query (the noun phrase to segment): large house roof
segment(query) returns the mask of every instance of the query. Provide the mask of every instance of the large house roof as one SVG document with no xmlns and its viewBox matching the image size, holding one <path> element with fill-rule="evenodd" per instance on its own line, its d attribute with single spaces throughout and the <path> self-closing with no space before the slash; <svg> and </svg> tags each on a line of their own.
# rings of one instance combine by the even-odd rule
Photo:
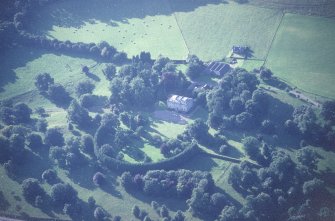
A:
<svg viewBox="0 0 335 221">
<path fill-rule="evenodd" d="M 170 102 L 178 103 L 179 104 L 186 105 L 194 101 L 193 100 L 192 98 L 176 95 L 172 95 L 168 100 Z"/>
</svg>

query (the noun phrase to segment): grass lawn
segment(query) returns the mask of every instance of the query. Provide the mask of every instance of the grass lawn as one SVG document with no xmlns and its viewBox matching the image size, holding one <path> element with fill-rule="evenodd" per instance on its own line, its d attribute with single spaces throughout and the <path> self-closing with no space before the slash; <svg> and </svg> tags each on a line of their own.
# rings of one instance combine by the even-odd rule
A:
<svg viewBox="0 0 335 221">
<path fill-rule="evenodd" d="M 270 51 L 266 65 L 273 71 L 275 75 L 287 81 L 291 84 L 303 90 L 320 95 L 329 97 L 335 99 L 335 89 L 334 85 L 335 79 L 335 72 L 334 74 L 335 64 L 333 54 L 335 50 L 335 20 L 326 18 L 290 14 L 286 14 L 280 27 Z"/>
<path fill-rule="evenodd" d="M 93 42 L 98 43 L 103 40 L 109 43 L 121 51 L 125 51 L 129 57 L 139 54 L 142 51 L 149 51 L 154 58 L 160 54 L 167 56 L 173 59 L 183 59 L 188 55 L 188 51 L 175 19 L 171 11 L 167 0 L 157 1 L 148 0 L 130 1 L 112 1 L 104 0 L 91 2 L 87 1 L 74 0 L 72 1 L 64 1 L 46 6 L 38 14 L 34 15 L 30 23 L 29 28 L 31 31 L 64 41 L 69 40 L 75 42 L 83 42 L 88 43 Z"/>
<path fill-rule="evenodd" d="M 264 59 L 273 38 L 282 16 L 281 11 L 259 8 L 247 5 L 238 4 L 233 2 L 228 2 L 215 5 L 211 4 L 197 8 L 193 11 L 189 12 L 179 12 L 175 13 L 183 35 L 191 54 L 195 54 L 204 60 L 221 59 L 227 56 L 233 45 L 249 45 L 254 52 L 254 57 L 260 59 Z M 194 4 L 191 0 L 187 3 L 174 1 L 171 8 L 178 8 L 182 4 Z"/>
</svg>

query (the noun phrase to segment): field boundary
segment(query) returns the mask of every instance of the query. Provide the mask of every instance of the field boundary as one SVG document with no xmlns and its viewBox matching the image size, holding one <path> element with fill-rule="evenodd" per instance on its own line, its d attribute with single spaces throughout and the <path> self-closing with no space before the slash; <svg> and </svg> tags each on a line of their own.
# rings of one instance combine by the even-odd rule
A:
<svg viewBox="0 0 335 221">
<path fill-rule="evenodd" d="M 188 52 L 188 55 L 190 55 L 190 49 L 187 43 L 181 28 L 179 24 L 178 20 L 175 13 L 172 8 L 170 1 L 171 0 L 167 0 L 167 2 L 169 6 L 169 8 L 171 12 L 172 13 L 176 23 L 178 27 L 180 33 L 183 39 L 183 40 Z"/>
<path fill-rule="evenodd" d="M 281 11 L 282 15 L 280 19 L 280 21 L 277 28 L 276 29 L 276 30 L 270 44 L 270 46 L 265 56 L 263 66 L 265 66 L 268 58 L 268 56 L 272 48 L 273 44 L 275 40 L 280 27 L 281 27 L 282 22 L 286 13 L 283 11 Z"/>
</svg>

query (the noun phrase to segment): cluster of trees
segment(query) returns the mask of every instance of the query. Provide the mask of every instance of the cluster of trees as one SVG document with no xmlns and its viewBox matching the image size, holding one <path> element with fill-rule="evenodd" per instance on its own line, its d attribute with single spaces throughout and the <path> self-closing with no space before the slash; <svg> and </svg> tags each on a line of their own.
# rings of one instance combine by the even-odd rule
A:
<svg viewBox="0 0 335 221">
<path fill-rule="evenodd" d="M 289 155 L 280 151 L 272 151 L 267 165 L 262 168 L 258 169 L 253 168 L 249 163 L 243 162 L 239 165 L 233 166 L 229 175 L 229 183 L 239 192 L 246 194 L 246 203 L 240 210 L 234 206 L 226 206 L 222 211 L 218 221 L 229 220 L 323 220 L 330 220 L 334 218 L 333 212 L 324 215 L 323 210 L 331 211 L 330 206 L 334 198 L 328 191 L 324 182 L 316 178 L 316 165 L 318 161 L 318 156 L 311 148 L 307 147 L 298 151 L 297 155 L 298 163 L 294 162 Z"/>
<path fill-rule="evenodd" d="M 192 191 L 200 185 L 206 183 L 206 189 L 211 190 L 214 186 L 214 182 L 210 173 L 206 172 L 185 170 L 181 169 L 182 170 L 173 170 L 169 171 L 161 170 L 151 170 L 147 172 L 143 175 L 137 174 L 133 176 L 128 172 L 124 172 L 121 177 L 121 183 L 123 187 L 127 190 L 136 190 L 138 189 L 144 192 L 145 194 L 153 196 L 163 196 L 176 197 L 186 199 L 191 197 Z"/>
<path fill-rule="evenodd" d="M 209 115 L 208 124 L 215 129 L 221 128 L 228 129 L 239 128 L 237 129 L 248 130 L 257 128 L 266 114 L 268 109 L 268 95 L 263 91 L 257 88 L 259 82 L 255 74 L 250 73 L 243 69 L 237 68 L 224 75 L 217 86 L 207 93 L 206 98 Z"/>
<path fill-rule="evenodd" d="M 57 105 L 63 106 L 69 103 L 72 98 L 71 98 L 69 94 L 66 90 L 63 85 L 54 83 L 54 80 L 49 73 L 41 73 L 36 76 L 35 81 L 35 85 L 36 87 L 42 95 L 46 96 Z"/>
<path fill-rule="evenodd" d="M 304 146 L 307 143 L 329 147 L 335 148 L 334 139 L 335 141 L 335 132 L 334 127 L 335 123 L 334 118 L 334 107 L 335 101 L 326 101 L 321 108 L 320 116 L 322 120 L 319 119 L 315 111 L 312 107 L 303 105 L 295 108 L 292 114 L 292 118 L 287 120 L 284 125 L 287 132 L 295 136 L 301 136 L 304 142 L 300 144 Z"/>
<path fill-rule="evenodd" d="M 30 107 L 24 103 L 18 103 L 14 105 L 9 101 L 4 101 L 2 102 L 1 103 L 0 112 L 1 120 L 2 122 L 8 125 L 15 125 L 28 123 L 31 121 L 31 117 L 32 111 Z"/>
<path fill-rule="evenodd" d="M 205 66 L 203 62 L 197 56 L 193 55 L 189 55 L 188 60 L 188 62 L 186 72 L 185 72 L 188 77 L 193 80 L 200 76 L 204 71 L 205 70 Z"/>
<path fill-rule="evenodd" d="M 113 103 L 121 103 L 127 106 L 145 107 L 153 105 L 158 100 L 166 100 L 168 94 L 172 93 L 177 93 L 181 94 L 186 92 L 186 89 L 189 83 L 181 72 L 177 72 L 174 64 L 166 57 L 160 57 L 152 63 L 149 53 L 142 52 L 139 57 L 133 58 L 133 63 L 129 65 L 125 65 L 120 68 L 115 76 L 110 83 L 110 90 L 112 94 L 110 100 Z"/>
</svg>

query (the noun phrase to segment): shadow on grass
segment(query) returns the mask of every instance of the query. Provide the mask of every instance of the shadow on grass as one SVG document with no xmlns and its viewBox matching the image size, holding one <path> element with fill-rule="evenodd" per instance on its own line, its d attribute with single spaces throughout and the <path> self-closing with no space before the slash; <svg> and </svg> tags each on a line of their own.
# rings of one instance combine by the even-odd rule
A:
<svg viewBox="0 0 335 221">
<path fill-rule="evenodd" d="M 29 28 L 32 29 L 39 34 L 47 34 L 49 30 L 51 30 L 54 25 L 62 27 L 72 27 L 79 28 L 86 24 L 94 24 L 98 21 L 116 27 L 120 24 L 117 23 L 125 24 L 129 24 L 128 20 L 133 18 L 142 19 L 148 16 L 164 15 L 169 16 L 176 12 L 188 12 L 193 11 L 199 7 L 211 4 L 223 4 L 222 0 L 196 0 L 192 1 L 184 0 L 169 0 L 161 2 L 157 1 L 140 0 L 136 1 L 129 0 L 119 1 L 110 1 L 106 0 L 96 1 L 95 2 L 74 0 L 75 1 L 67 1 L 57 4 L 51 4 L 45 7 L 45 9 L 35 13 L 35 15 L 32 20 L 36 27 L 34 27 L 31 23 Z M 40 17 L 43 17 L 43 21 L 40 21 Z M 77 7 L 79 3 L 81 7 Z"/>
<path fill-rule="evenodd" d="M 12 48 L 14 49 L 10 49 L 3 51 L 1 51 L 0 56 L 0 60 L 1 60 L 0 64 L 1 68 L 0 77 L 0 93 L 5 91 L 4 86 L 5 86 L 10 83 L 13 84 L 18 80 L 18 76 L 16 75 L 15 71 L 17 68 L 24 67 L 27 63 L 40 57 L 43 55 L 43 51 L 36 51 L 36 50 L 33 52 L 26 48 Z"/>
</svg>

